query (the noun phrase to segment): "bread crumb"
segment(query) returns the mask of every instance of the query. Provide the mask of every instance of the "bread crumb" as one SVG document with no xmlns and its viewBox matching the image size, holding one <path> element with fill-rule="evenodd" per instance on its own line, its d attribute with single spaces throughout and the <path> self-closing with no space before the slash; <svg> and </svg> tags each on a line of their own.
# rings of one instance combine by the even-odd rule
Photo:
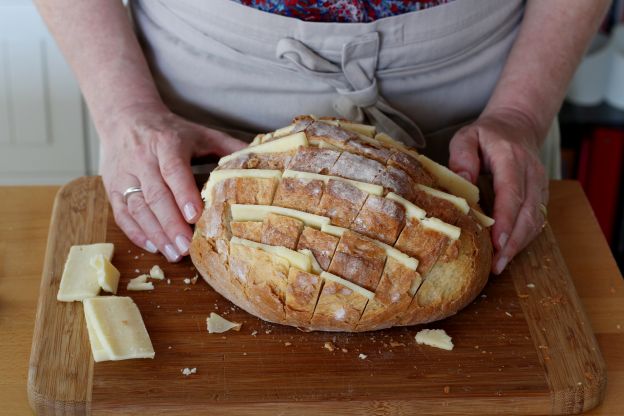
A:
<svg viewBox="0 0 624 416">
<path fill-rule="evenodd" d="M 617 324 L 616 327 L 616 329 L 620 330 L 621 329 L 621 325 L 619 324 Z"/>
<path fill-rule="evenodd" d="M 160 305 L 155 306 L 159 309 L 160 307 Z"/>
<path fill-rule="evenodd" d="M 360 353 L 358 357 L 359 358 L 363 360 L 365 360 L 367 357 L 367 355 L 362 353 Z"/>
<path fill-rule="evenodd" d="M 267 329 L 266 331 L 265 329 L 265 334 L 269 334 L 273 331 L 271 329 Z"/>
<path fill-rule="evenodd" d="M 443 390 L 443 391 L 445 394 L 449 394 L 450 392 L 450 386 L 445 386 Z"/>
<path fill-rule="evenodd" d="M 133 259 L 138 260 L 139 258 L 139 256 L 137 255 L 133 257 L 135 258 Z"/>
<path fill-rule="evenodd" d="M 401 342 L 396 342 L 392 341 L 391 343 L 390 341 L 390 346 L 393 347 L 397 347 L 402 346 L 400 347 L 405 347 L 405 344 Z"/>
<path fill-rule="evenodd" d="M 169 351 L 171 348 L 172 350 L 172 346 L 168 346 Z"/>
<path fill-rule="evenodd" d="M 197 372 L 197 369 L 195 368 L 185 368 L 181 370 L 181 371 L 183 375 L 188 376 Z"/>
<path fill-rule="evenodd" d="M 336 347 L 335 346 L 333 343 L 328 341 L 324 343 L 324 348 L 332 352 L 334 351 Z"/>
<path fill-rule="evenodd" d="M 187 285 L 191 283 L 191 279 L 189 278 L 184 278 L 184 284 L 188 284 Z"/>
<path fill-rule="evenodd" d="M 293 345 L 289 342 L 285 342 L 284 345 L 286 346 L 290 346 Z"/>
<path fill-rule="evenodd" d="M 251 333 L 252 334 L 250 335 L 255 337 L 257 335 L 258 331 L 256 330 L 255 330 Z"/>
<path fill-rule="evenodd" d="M 481 297 L 482 298 L 487 298 L 487 295 L 486 294 L 482 294 Z"/>
<path fill-rule="evenodd" d="M 135 269 L 134 272 L 138 274 L 140 273 L 140 270 L 139 269 Z"/>
<path fill-rule="evenodd" d="M 512 314 L 506 311 L 505 314 L 510 317 L 512 317 Z"/>
<path fill-rule="evenodd" d="M 348 351 L 349 350 L 345 348 L 341 348 L 341 350 L 343 353 L 347 353 Z"/>
<path fill-rule="evenodd" d="M 167 284 L 171 284 L 171 280 L 169 279 L 167 279 Z"/>
<path fill-rule="evenodd" d="M 197 281 L 199 276 L 197 275 L 199 274 L 195 274 L 195 275 L 192 279 L 191 277 L 191 282 L 193 285 L 196 284 Z"/>
<path fill-rule="evenodd" d="M 532 288 L 531 289 L 535 288 L 535 284 L 531 283 L 529 283 L 525 286 L 528 288 Z"/>
<path fill-rule="evenodd" d="M 177 312 L 180 313 L 184 310 L 181 309 L 177 309 Z"/>
</svg>

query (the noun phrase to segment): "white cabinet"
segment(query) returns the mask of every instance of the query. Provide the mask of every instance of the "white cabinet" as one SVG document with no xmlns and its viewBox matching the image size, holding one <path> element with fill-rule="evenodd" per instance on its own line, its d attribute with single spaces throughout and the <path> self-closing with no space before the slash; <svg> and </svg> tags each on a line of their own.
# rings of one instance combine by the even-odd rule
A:
<svg viewBox="0 0 624 416">
<path fill-rule="evenodd" d="M 93 133 L 76 80 L 32 3 L 28 1 L 15 1 L 0 0 L 0 184 L 28 184 L 63 183 L 73 178 L 93 172 L 96 150 L 90 137 Z"/>
</svg>

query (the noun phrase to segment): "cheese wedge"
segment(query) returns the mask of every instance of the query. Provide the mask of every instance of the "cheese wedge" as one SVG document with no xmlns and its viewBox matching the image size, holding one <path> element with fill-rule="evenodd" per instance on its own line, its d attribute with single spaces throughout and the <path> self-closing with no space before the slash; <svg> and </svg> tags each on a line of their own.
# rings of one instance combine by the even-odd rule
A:
<svg viewBox="0 0 624 416">
<path fill-rule="evenodd" d="M 313 274 L 317 274 L 318 275 L 323 271 L 320 265 L 314 256 L 311 250 L 307 249 L 299 249 L 298 252 L 305 255 L 309 257 L 311 262 L 311 269 Z"/>
<path fill-rule="evenodd" d="M 329 218 L 296 210 L 294 209 L 268 205 L 259 205 L 231 204 L 231 213 L 232 221 L 261 221 L 270 213 L 281 215 L 298 219 L 308 226 L 320 229 L 325 224 L 330 224 L 330 219 Z"/>
<path fill-rule="evenodd" d="M 61 279 L 59 290 L 57 294 L 57 300 L 66 302 L 77 301 L 98 295 L 100 291 L 100 287 L 98 280 L 97 272 L 90 264 L 91 258 L 99 254 L 103 255 L 105 259 L 109 260 L 113 257 L 114 247 L 112 243 L 100 243 L 89 245 L 79 245 L 71 247 L 66 261 Z"/>
<path fill-rule="evenodd" d="M 249 147 L 244 148 L 220 159 L 218 163 L 219 166 L 242 155 L 250 153 L 273 153 L 284 152 L 296 149 L 301 146 L 308 146 L 307 138 L 304 132 L 292 134 L 275 140 Z"/>
<path fill-rule="evenodd" d="M 398 195 L 393 192 L 389 192 L 385 197 L 401 204 L 405 208 L 406 212 L 406 218 L 414 218 L 419 220 L 425 218 L 426 212 L 421 208 L 404 198 Z"/>
<path fill-rule="evenodd" d="M 96 271 L 99 286 L 107 292 L 115 294 L 117 290 L 119 281 L 120 273 L 103 254 L 97 254 L 90 259 L 90 264 Z"/>
<path fill-rule="evenodd" d="M 471 204 L 477 204 L 479 200 L 479 191 L 478 187 L 444 166 L 437 163 L 423 155 L 418 154 L 418 160 L 430 174 L 434 176 L 442 187 L 449 190 L 453 194 L 460 196 L 467 200 Z"/>
<path fill-rule="evenodd" d="M 240 238 L 233 236 L 230 241 L 230 244 L 238 244 L 272 253 L 285 259 L 290 263 L 290 265 L 306 272 L 310 272 L 312 268 L 310 257 L 308 255 L 280 246 L 273 246 L 255 242 L 253 241 Z"/>
<path fill-rule="evenodd" d="M 452 350 L 454 346 L 451 337 L 447 335 L 445 331 L 441 329 L 436 329 L 432 330 L 428 329 L 423 329 L 416 334 L 415 339 L 418 344 L 422 344 L 442 349 L 448 350 Z"/>
<path fill-rule="evenodd" d="M 424 185 L 418 184 L 417 187 L 424 192 L 436 198 L 444 199 L 451 203 L 459 209 L 462 213 L 466 214 L 470 211 L 470 207 L 465 199 L 433 188 L 428 187 Z"/>
<path fill-rule="evenodd" d="M 283 174 L 283 178 L 295 178 L 315 180 L 320 180 L 326 183 L 331 179 L 346 182 L 356 187 L 362 191 L 374 195 L 379 196 L 383 195 L 383 187 L 379 185 L 362 182 L 343 178 L 335 176 L 325 175 L 308 172 L 304 172 L 291 170 L 285 170 Z"/>
<path fill-rule="evenodd" d="M 94 357 L 105 358 L 101 351 L 105 351 L 109 360 L 121 360 L 137 358 L 154 358 L 155 353 L 138 308 L 130 297 L 105 296 L 90 298 L 83 300 L 85 318 L 89 323 L 96 342 L 91 344 Z"/>
<path fill-rule="evenodd" d="M 240 323 L 232 322 L 228 320 L 213 312 L 212 312 L 206 320 L 207 324 L 207 329 L 209 333 L 222 333 L 226 332 L 230 330 L 239 331 L 243 324 Z"/>
<path fill-rule="evenodd" d="M 209 179 L 201 193 L 201 198 L 207 203 L 211 202 L 212 190 L 217 183 L 230 178 L 263 178 L 267 179 L 274 178 L 278 180 L 282 178 L 282 172 L 279 170 L 257 169 L 227 169 L 223 170 L 216 170 L 211 172 Z"/>
<path fill-rule="evenodd" d="M 480 223 L 482 225 L 487 228 L 492 226 L 495 222 L 496 221 L 492 218 L 476 210 L 472 209 L 472 212 L 477 219 Z"/>
<path fill-rule="evenodd" d="M 444 222 L 437 218 L 430 217 L 420 220 L 423 227 L 442 233 L 449 237 L 450 239 L 455 240 L 459 239 L 461 232 L 461 228 Z"/>
<path fill-rule="evenodd" d="M 333 274 L 323 271 L 320 275 L 323 279 L 334 282 L 346 287 L 363 296 L 370 300 L 374 299 L 374 293 L 347 280 Z"/>
</svg>

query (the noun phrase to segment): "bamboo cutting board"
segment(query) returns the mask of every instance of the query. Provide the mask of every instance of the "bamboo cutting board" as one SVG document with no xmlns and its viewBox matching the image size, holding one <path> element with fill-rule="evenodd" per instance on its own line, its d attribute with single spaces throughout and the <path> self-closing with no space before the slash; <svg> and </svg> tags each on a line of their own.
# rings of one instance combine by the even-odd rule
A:
<svg viewBox="0 0 624 416">
<path fill-rule="evenodd" d="M 160 256 L 146 253 L 132 245 L 114 224 L 99 177 L 87 177 L 68 184 L 58 194 L 53 211 L 34 331 L 28 382 L 29 402 L 37 414 L 298 414 L 438 414 L 453 415 L 506 413 L 523 414 L 565 414 L 583 412 L 601 403 L 606 383 L 605 364 L 549 226 L 499 277 L 492 277 L 480 298 L 456 316 L 421 327 L 398 328 L 363 334 L 301 332 L 294 328 L 266 323 L 233 306 L 202 281 L 185 285 L 184 279 L 196 275 L 189 259 L 170 265 Z M 130 295 L 139 306 L 156 352 L 156 359 L 93 363 L 81 303 L 63 303 L 55 301 L 64 262 L 71 245 L 108 241 L 116 245 L 113 261 L 122 274 L 118 295 Z M 415 344 L 414 335 L 424 327 L 445 329 L 453 338 L 455 349 L 449 352 Z M 147 271 L 158 263 L 171 281 L 155 281 L 154 292 L 126 292 L 127 280 Z M 242 331 L 208 335 L 205 318 L 214 311 L 229 319 L 243 323 Z M 183 368 L 197 368 L 195 375 L 183 376 Z M 324 347 L 328 341 L 336 348 L 332 351 Z"/>
</svg>

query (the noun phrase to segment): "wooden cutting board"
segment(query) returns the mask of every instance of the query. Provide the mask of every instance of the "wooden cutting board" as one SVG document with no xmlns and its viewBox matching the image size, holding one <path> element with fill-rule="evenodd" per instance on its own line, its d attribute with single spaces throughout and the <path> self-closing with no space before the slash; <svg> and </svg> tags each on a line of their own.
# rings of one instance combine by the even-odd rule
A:
<svg viewBox="0 0 624 416">
<path fill-rule="evenodd" d="M 400 328 L 362 334 L 302 332 L 294 328 L 266 323 L 233 306 L 202 281 L 185 285 L 184 279 L 196 275 L 189 258 L 177 264 L 168 264 L 162 256 L 149 254 L 132 245 L 115 225 L 99 177 L 85 177 L 72 182 L 60 190 L 53 211 L 37 311 L 29 369 L 28 392 L 32 408 L 39 414 L 316 414 L 434 414 L 455 415 L 504 413 L 525 414 L 565 414 L 583 412 L 601 403 L 606 383 L 605 364 L 549 226 L 499 277 L 492 277 L 481 297 L 454 317 L 424 326 Z M 156 359 L 93 363 L 81 303 L 57 303 L 56 297 L 64 262 L 71 245 L 108 241 L 117 247 L 113 261 L 122 274 L 118 296 L 130 295 L 139 306 L 156 352 Z M 444 328 L 453 338 L 455 349 L 451 352 L 415 344 L 414 335 L 422 328 Z M 170 281 L 156 281 L 154 292 L 128 292 L 124 289 L 129 279 L 149 270 L 153 264 L 160 264 Z M 244 324 L 240 332 L 208 334 L 205 320 L 211 311 Z M 195 375 L 183 376 L 183 368 L 197 368 Z M 336 347 L 332 352 L 324 347 L 327 341 Z"/>
</svg>

